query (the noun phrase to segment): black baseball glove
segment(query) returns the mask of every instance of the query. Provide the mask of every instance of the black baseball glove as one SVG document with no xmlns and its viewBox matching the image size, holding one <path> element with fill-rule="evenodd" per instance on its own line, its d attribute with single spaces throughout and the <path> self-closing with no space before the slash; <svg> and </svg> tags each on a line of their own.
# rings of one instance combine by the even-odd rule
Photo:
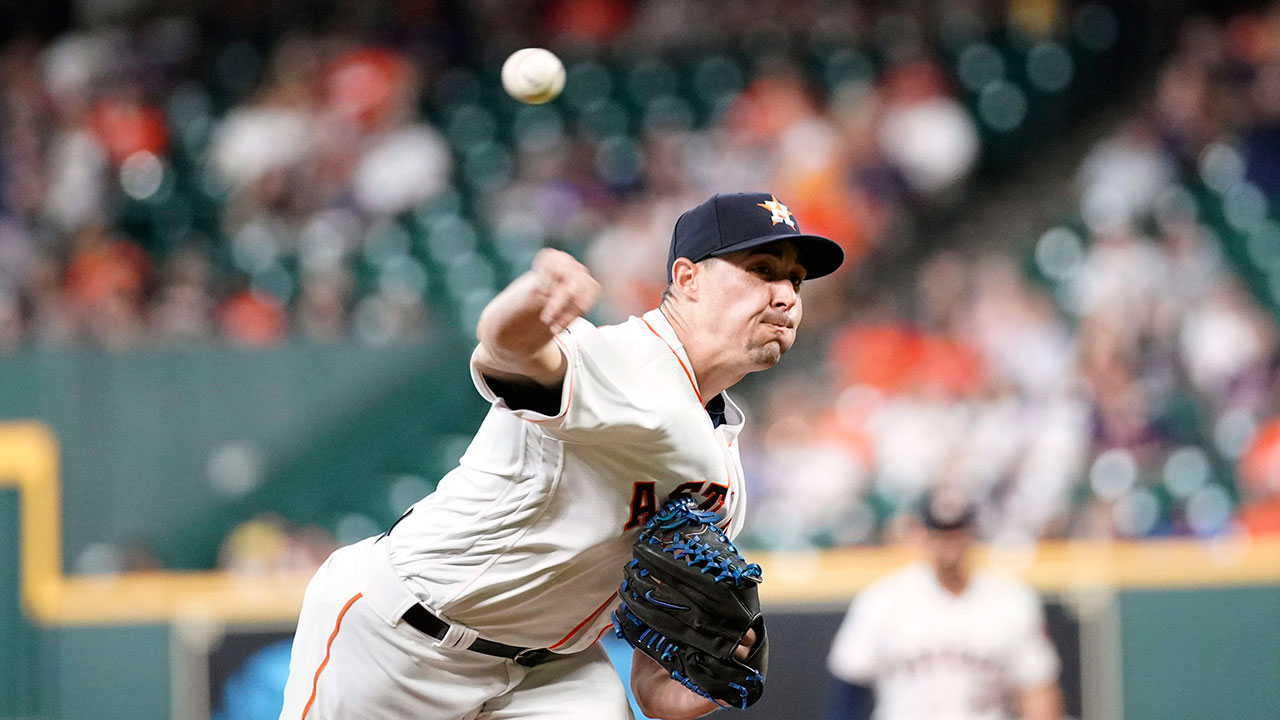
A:
<svg viewBox="0 0 1280 720">
<path fill-rule="evenodd" d="M 617 635 L 655 660 L 690 690 L 725 707 L 747 708 L 762 695 L 768 655 L 767 641 L 757 591 L 761 578 L 760 566 L 747 562 L 716 524 L 716 514 L 697 510 L 691 497 L 671 501 L 648 522 L 636 539 L 633 558 L 625 567 L 619 595 L 622 601 L 612 616 Z M 750 628 L 755 630 L 756 639 L 744 661 L 732 655 Z"/>
</svg>

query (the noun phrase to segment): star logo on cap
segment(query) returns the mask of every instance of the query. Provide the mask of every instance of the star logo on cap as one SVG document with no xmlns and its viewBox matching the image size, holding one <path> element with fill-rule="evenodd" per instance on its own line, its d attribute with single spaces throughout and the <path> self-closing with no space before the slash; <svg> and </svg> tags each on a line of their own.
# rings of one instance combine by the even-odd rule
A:
<svg viewBox="0 0 1280 720">
<path fill-rule="evenodd" d="M 763 203 L 759 203 L 758 206 L 770 211 L 773 225 L 783 222 L 794 229 L 795 225 L 792 219 L 793 215 L 785 204 L 778 201 L 775 196 L 771 196 L 771 200 Z"/>
</svg>

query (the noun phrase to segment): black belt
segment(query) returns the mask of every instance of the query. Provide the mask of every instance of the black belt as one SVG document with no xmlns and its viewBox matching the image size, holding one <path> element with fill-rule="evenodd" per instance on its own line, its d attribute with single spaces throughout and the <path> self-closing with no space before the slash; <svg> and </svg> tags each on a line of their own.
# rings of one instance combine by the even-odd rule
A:
<svg viewBox="0 0 1280 720">
<path fill-rule="evenodd" d="M 556 658 L 556 654 L 546 648 L 521 648 L 479 638 L 477 638 L 465 649 L 476 652 L 509 659 L 523 666 L 531 667 Z M 420 604 L 414 604 L 402 615 L 402 620 L 432 638 L 443 639 L 450 626 Z"/>
</svg>

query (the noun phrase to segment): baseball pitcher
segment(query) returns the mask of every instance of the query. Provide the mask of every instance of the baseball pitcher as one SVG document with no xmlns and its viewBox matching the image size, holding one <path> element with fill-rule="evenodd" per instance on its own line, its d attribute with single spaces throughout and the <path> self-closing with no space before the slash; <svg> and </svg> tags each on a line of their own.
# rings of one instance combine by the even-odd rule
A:
<svg viewBox="0 0 1280 720">
<path fill-rule="evenodd" d="M 661 535 L 686 564 L 732 565 L 739 575 L 717 585 L 745 598 L 753 579 L 745 563 L 720 560 L 723 548 L 743 526 L 745 494 L 737 441 L 745 419 L 726 391 L 748 373 L 771 368 L 792 345 L 802 316 L 801 283 L 836 271 L 844 257 L 838 244 L 803 232 L 787 206 L 768 193 L 717 195 L 682 215 L 674 228 L 667 269 L 669 285 L 658 308 L 615 326 L 597 327 L 582 317 L 596 301 L 600 288 L 584 267 L 564 253 L 546 250 L 484 310 L 478 324 L 470 379 L 492 407 L 454 470 L 385 533 L 338 550 L 321 566 L 307 589 L 293 647 L 282 720 L 572 718 L 596 720 L 630 717 L 629 702 L 598 639 L 611 629 L 626 566 L 636 557 L 638 536 L 672 498 L 692 501 L 681 535 Z M 729 699 L 659 660 L 682 654 L 639 629 L 631 682 L 640 709 L 657 718 L 693 718 L 756 693 L 746 680 L 720 683 L 734 693 Z M 720 623 L 737 635 L 711 652 L 761 666 L 762 625 L 743 612 L 744 624 Z M 628 605 L 643 613 L 643 595 Z"/>
</svg>

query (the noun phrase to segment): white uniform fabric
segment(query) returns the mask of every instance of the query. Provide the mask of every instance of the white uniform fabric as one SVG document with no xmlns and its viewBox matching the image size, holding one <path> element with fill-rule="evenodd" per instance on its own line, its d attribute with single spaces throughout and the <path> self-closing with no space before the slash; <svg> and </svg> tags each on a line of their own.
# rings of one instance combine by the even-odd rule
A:
<svg viewBox="0 0 1280 720">
<path fill-rule="evenodd" d="M 542 700 L 559 696 L 564 708 L 587 702 L 605 669 L 610 681 L 594 693 L 604 706 L 622 697 L 619 709 L 608 713 L 595 706 L 588 718 L 630 717 L 624 695 L 597 641 L 609 628 L 621 572 L 640 524 L 672 494 L 689 494 L 720 515 L 731 538 L 740 530 L 745 514 L 743 475 L 736 441 L 744 423 L 742 411 L 725 396 L 724 422 L 713 428 L 680 342 L 662 312 L 655 310 L 619 325 L 598 328 L 580 318 L 556 339 L 568 359 L 559 412 L 553 416 L 509 408 L 472 365 L 472 377 L 480 393 L 494 405 L 456 468 L 442 479 L 436 491 L 417 503 L 387 537 L 338 550 L 310 585 L 295 640 L 284 718 L 299 719 L 314 684 L 316 697 L 306 718 L 492 717 L 500 704 L 511 717 L 535 717 L 520 699 L 535 676 Z M 582 653 L 587 660 L 556 660 L 528 671 L 510 661 L 461 650 L 476 636 L 514 646 L 549 648 L 558 653 Z M 443 647 L 398 620 L 415 599 L 452 626 Z M 326 701 L 326 687 L 332 694 L 361 695 L 360 706 L 338 699 Z M 559 675 L 592 678 L 592 683 L 555 682 Z M 380 561 L 389 572 L 372 577 L 366 569 Z M 356 594 L 341 623 L 335 619 Z M 369 685 L 382 690 L 354 690 Z"/>
<path fill-rule="evenodd" d="M 1057 656 L 1045 630 L 1040 600 L 1030 588 L 1013 579 L 986 572 L 974 573 L 962 594 L 954 595 L 940 585 L 931 567 L 916 562 L 874 583 L 856 597 L 833 641 L 827 664 L 832 674 L 845 682 L 875 686 L 877 720 L 1004 720 L 1007 700 L 1017 690 L 1056 681 L 1059 665 Z"/>
<path fill-rule="evenodd" d="M 626 695 L 601 645 L 530 668 L 501 658 L 449 647 L 397 619 L 414 598 L 396 576 L 385 551 L 385 540 L 370 539 L 337 550 L 321 567 L 308 586 L 295 636 L 281 719 L 402 720 L 406 718 L 476 720 L 593 720 L 600 718 L 629 720 L 632 716 Z"/>
</svg>

